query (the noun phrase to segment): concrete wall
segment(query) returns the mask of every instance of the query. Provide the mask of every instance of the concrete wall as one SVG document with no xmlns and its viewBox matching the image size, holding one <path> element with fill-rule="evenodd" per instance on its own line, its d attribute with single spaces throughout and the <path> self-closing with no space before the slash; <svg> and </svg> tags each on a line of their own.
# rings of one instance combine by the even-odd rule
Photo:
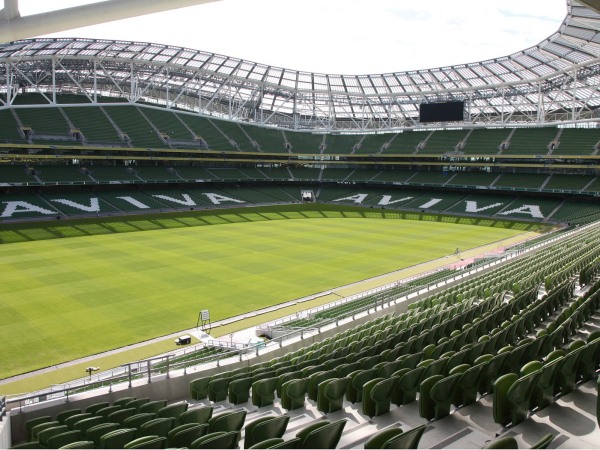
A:
<svg viewBox="0 0 600 450">
<path fill-rule="evenodd" d="M 5 449 L 10 448 L 12 440 L 11 439 L 11 419 L 10 415 L 6 415 L 8 416 L 3 417 L 0 423 L 0 449 Z"/>
</svg>

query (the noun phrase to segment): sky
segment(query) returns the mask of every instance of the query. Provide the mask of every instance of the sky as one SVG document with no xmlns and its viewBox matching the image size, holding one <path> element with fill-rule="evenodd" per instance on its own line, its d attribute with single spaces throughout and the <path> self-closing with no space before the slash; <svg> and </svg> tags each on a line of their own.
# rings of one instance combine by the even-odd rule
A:
<svg viewBox="0 0 600 450">
<path fill-rule="evenodd" d="M 384 73 L 432 68 L 479 61 L 507 55 L 537 44 L 558 30 L 567 12 L 566 0 L 303 0 L 221 0 L 216 2 L 56 33 L 52 37 L 77 37 L 149 42 L 179 46 L 221 54 L 265 64 L 303 71 L 350 75 Z M 92 3 L 98 0 L 19 0 L 19 8 L 22 16 L 54 9 Z"/>
</svg>

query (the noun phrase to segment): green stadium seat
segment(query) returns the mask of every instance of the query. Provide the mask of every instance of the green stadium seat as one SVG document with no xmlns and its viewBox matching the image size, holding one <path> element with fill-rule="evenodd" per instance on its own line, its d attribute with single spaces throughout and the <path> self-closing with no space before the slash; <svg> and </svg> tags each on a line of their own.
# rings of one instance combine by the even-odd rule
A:
<svg viewBox="0 0 600 450">
<path fill-rule="evenodd" d="M 166 442 L 166 437 L 158 436 L 142 436 L 131 441 L 124 445 L 124 449 L 161 449 L 165 448 Z"/>
<path fill-rule="evenodd" d="M 219 402 L 227 399 L 230 381 L 230 377 L 222 377 L 224 378 L 211 379 L 208 384 L 208 397 L 210 401 L 215 402 Z"/>
<path fill-rule="evenodd" d="M 190 448 L 195 440 L 207 434 L 208 428 L 208 424 L 203 424 L 187 423 L 174 428 L 167 433 L 167 445 L 171 448 Z"/>
<path fill-rule="evenodd" d="M 366 449 L 414 449 L 418 448 L 419 443 L 427 425 L 421 425 L 407 431 L 403 431 L 399 428 L 387 429 L 374 434 L 370 439 L 365 442 L 364 447 Z"/>
<path fill-rule="evenodd" d="M 326 420 L 320 421 L 306 427 L 299 431 L 295 436 L 301 439 L 296 448 L 305 449 L 314 449 L 319 448 L 328 449 L 332 449 L 336 448 L 338 443 L 341 438 L 347 419 L 343 419 L 333 422 Z"/>
<path fill-rule="evenodd" d="M 298 379 L 292 379 L 283 383 L 282 385 L 281 402 L 282 407 L 287 410 L 291 410 L 304 407 L 309 380 L 308 378 L 300 378 Z"/>
<path fill-rule="evenodd" d="M 242 428 L 246 417 L 247 412 L 242 409 L 235 411 L 227 411 L 216 415 L 211 418 L 208 423 L 209 427 L 208 432 L 211 433 L 222 431 L 235 431 L 239 432 Z"/>
<path fill-rule="evenodd" d="M 174 427 L 175 419 L 172 417 L 163 417 L 161 418 L 155 418 L 145 423 L 140 426 L 138 432 L 138 436 L 150 436 L 150 435 L 166 437 L 169 431 Z"/>
<path fill-rule="evenodd" d="M 317 399 L 317 409 L 327 414 L 330 413 L 341 410 L 343 406 L 344 397 L 347 391 L 347 388 L 350 382 L 350 378 L 345 377 L 343 378 L 334 378 L 326 380 L 319 384 Z"/>
<path fill-rule="evenodd" d="M 103 434 L 100 438 L 100 446 L 95 448 L 110 449 L 116 449 L 123 448 L 126 444 L 134 439 L 137 432 L 136 428 L 120 428 Z"/>
<path fill-rule="evenodd" d="M 47 444 L 47 448 L 56 449 L 60 448 L 66 445 L 68 445 L 81 440 L 83 436 L 82 432 L 79 430 L 70 430 L 53 436 L 48 439 Z"/>
<path fill-rule="evenodd" d="M 190 383 L 190 394 L 193 400 L 202 400 L 208 397 L 208 387 L 211 377 L 202 377 L 192 380 Z"/>
<path fill-rule="evenodd" d="M 87 439 L 93 441 L 98 448 L 101 444 L 101 437 L 107 433 L 114 431 L 120 428 L 120 425 L 117 423 L 102 423 L 88 429 L 85 433 Z"/>
<path fill-rule="evenodd" d="M 179 416 L 179 420 L 181 424 L 185 424 L 194 423 L 203 424 L 207 423 L 212 416 L 213 410 L 213 406 L 201 406 L 199 407 L 195 407 L 184 412 Z"/>
<path fill-rule="evenodd" d="M 372 418 L 389 412 L 391 403 L 391 396 L 394 386 L 397 381 L 396 377 L 386 378 L 379 377 L 368 381 L 364 385 L 363 390 L 362 413 Z"/>
<path fill-rule="evenodd" d="M 257 419 L 245 425 L 244 444 L 244 448 L 249 448 L 261 442 L 276 438 L 282 438 L 286 430 L 290 417 L 285 414 L 276 417 L 270 416 Z"/>
<path fill-rule="evenodd" d="M 79 414 L 81 414 L 81 409 L 77 408 L 73 409 L 69 410 L 63 411 L 57 414 L 56 419 L 58 421 L 62 424 L 65 424 L 66 419 L 72 416 Z"/>
<path fill-rule="evenodd" d="M 130 408 L 124 407 L 124 409 L 117 410 L 109 414 L 106 418 L 107 421 L 117 423 L 122 426 L 124 422 L 128 417 L 134 416 L 136 412 L 136 408 Z"/>
<path fill-rule="evenodd" d="M 275 397 L 275 392 L 279 378 L 277 377 L 272 377 L 254 381 L 252 384 L 252 403 L 254 406 L 261 407 L 267 406 L 273 404 Z"/>
<path fill-rule="evenodd" d="M 253 378 L 246 374 L 242 374 L 243 378 L 238 379 L 234 380 L 229 383 L 228 392 L 228 398 L 231 403 L 235 405 L 243 403 L 248 402 L 250 395 L 250 390 L 252 386 Z"/>
<path fill-rule="evenodd" d="M 132 402 L 137 398 L 129 396 L 125 396 L 127 397 L 122 397 L 114 401 L 113 400 L 113 405 L 125 407 L 126 406 L 131 408 L 132 407 L 136 407 L 128 404 Z"/>
<path fill-rule="evenodd" d="M 154 401 L 150 401 L 143 404 L 139 407 L 139 413 L 150 413 L 157 414 L 159 410 L 160 410 L 166 406 L 167 406 L 167 401 L 165 400 L 156 400 Z"/>
<path fill-rule="evenodd" d="M 76 441 L 62 446 L 60 449 L 94 449 L 95 447 L 93 441 Z"/>
<path fill-rule="evenodd" d="M 57 421 L 53 421 L 51 416 L 45 415 L 47 416 L 42 416 L 27 420 L 25 423 L 25 433 L 28 441 L 32 441 L 32 430 L 35 426 L 43 423 L 52 422 L 56 422 L 60 423 Z"/>
<path fill-rule="evenodd" d="M 91 405 L 85 408 L 84 412 L 89 413 L 96 415 L 97 412 L 102 409 L 111 405 L 107 402 L 99 402 Z"/>
<path fill-rule="evenodd" d="M 179 419 L 181 415 L 188 410 L 189 404 L 185 401 L 174 403 L 165 406 L 159 409 L 156 414 L 156 418 L 174 418 L 174 426 L 178 426 L 180 422 Z"/>
<path fill-rule="evenodd" d="M 237 447 L 238 432 L 234 431 L 221 431 L 207 434 L 194 441 L 191 446 L 192 449 L 233 449 Z"/>
</svg>

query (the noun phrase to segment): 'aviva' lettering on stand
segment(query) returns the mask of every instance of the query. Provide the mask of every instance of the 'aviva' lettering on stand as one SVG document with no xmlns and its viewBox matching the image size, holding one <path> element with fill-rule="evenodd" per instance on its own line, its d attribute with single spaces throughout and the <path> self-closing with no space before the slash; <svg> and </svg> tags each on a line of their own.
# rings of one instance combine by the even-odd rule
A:
<svg viewBox="0 0 600 450">
<path fill-rule="evenodd" d="M 496 214 L 504 216 L 517 215 L 523 215 L 538 219 L 544 219 L 544 216 L 539 205 L 531 204 L 522 204 L 521 206 L 505 211 Z M 479 205 L 477 201 L 467 199 L 464 203 L 464 213 L 479 213 L 485 211 L 496 209 L 500 209 L 505 203 L 498 202 L 487 205 Z M 387 206 L 404 203 L 415 198 L 410 196 L 393 200 L 392 195 L 383 195 L 377 206 Z M 332 200 L 335 202 L 351 202 L 357 204 L 362 204 L 367 198 L 369 194 L 356 194 Z M 433 207 L 444 200 L 441 198 L 432 198 L 419 206 L 413 204 L 412 208 L 425 210 Z M 461 212 L 454 208 L 453 212 Z"/>
<path fill-rule="evenodd" d="M 45 204 L 41 199 L 38 205 L 27 201 L 17 200 L 0 202 L 0 207 L 4 205 L 0 218 L 27 217 L 58 215 L 63 213 L 57 209 L 51 209 L 51 204 Z M 51 198 L 50 202 L 66 206 L 72 209 L 87 213 L 99 213 L 103 212 L 103 204 L 98 197 L 90 197 L 88 203 L 62 198 Z M 174 206 L 197 206 L 196 202 L 188 193 L 182 193 L 180 198 L 174 196 L 161 194 L 154 194 L 151 196 Z M 219 205 L 226 203 L 242 204 L 247 202 L 242 200 L 215 193 L 202 193 L 212 205 Z M 118 196 L 116 198 L 125 202 L 135 208 L 142 210 L 152 208 L 144 202 L 143 198 L 136 198 L 132 195 L 126 196 Z M 106 211 L 114 211 L 114 208 L 107 208 L 105 204 Z"/>
</svg>

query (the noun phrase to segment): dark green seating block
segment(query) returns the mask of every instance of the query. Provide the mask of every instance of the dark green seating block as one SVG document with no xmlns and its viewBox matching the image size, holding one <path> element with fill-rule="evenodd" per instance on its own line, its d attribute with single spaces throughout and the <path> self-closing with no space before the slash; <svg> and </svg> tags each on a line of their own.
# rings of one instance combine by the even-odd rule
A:
<svg viewBox="0 0 600 450">
<path fill-rule="evenodd" d="M 391 403 L 391 396 L 394 386 L 398 378 L 392 377 L 390 378 L 376 378 L 369 381 L 363 386 L 363 392 L 362 413 L 372 418 L 389 412 Z"/>
<path fill-rule="evenodd" d="M 348 384 L 350 383 L 350 378 L 345 377 L 343 378 L 335 378 L 326 380 L 319 384 L 317 399 L 317 409 L 322 412 L 326 413 L 331 413 L 342 409 L 345 395 L 347 391 Z"/>
<path fill-rule="evenodd" d="M 451 406 L 456 396 L 456 388 L 463 374 L 461 373 L 457 373 L 447 376 L 440 380 L 432 386 L 429 392 L 430 399 L 433 403 L 433 419 L 438 420 L 450 414 Z"/>
<path fill-rule="evenodd" d="M 277 387 L 276 392 L 277 390 L 277 395 L 281 400 L 282 396 L 283 384 L 288 381 L 295 379 L 299 379 L 303 377 L 301 377 L 301 372 L 299 371 L 293 371 L 295 372 L 286 373 L 278 377 Z"/>
<path fill-rule="evenodd" d="M 71 443 L 79 441 L 83 438 L 83 433 L 79 430 L 71 430 L 55 435 L 48 439 L 47 444 L 47 448 L 56 449 L 60 448 Z"/>
<path fill-rule="evenodd" d="M 187 423 L 174 428 L 167 433 L 167 445 L 171 448 L 189 448 L 195 440 L 207 434 L 208 430 L 208 424 L 201 424 Z"/>
<path fill-rule="evenodd" d="M 543 364 L 538 361 L 533 361 L 525 365 L 523 369 L 533 371 L 540 370 L 540 375 L 532 391 L 529 410 L 540 410 L 548 406 L 554 402 L 555 385 L 555 381 L 558 369 L 562 361 L 562 357 Z"/>
<path fill-rule="evenodd" d="M 336 370 L 333 369 L 329 370 L 325 370 L 317 372 L 313 374 L 309 377 L 309 382 L 307 390 L 307 396 L 310 400 L 317 401 L 318 389 L 319 384 L 324 381 L 332 378 L 336 377 Z"/>
<path fill-rule="evenodd" d="M 466 369 L 461 375 L 455 388 L 453 402 L 457 407 L 470 405 L 476 401 L 482 375 L 487 367 L 487 362 L 482 362 Z"/>
<path fill-rule="evenodd" d="M 67 418 L 77 414 L 81 414 L 81 409 L 77 408 L 75 409 L 71 409 L 64 411 L 61 412 L 57 414 L 56 419 L 58 421 L 62 424 L 65 424 L 65 422 Z"/>
<path fill-rule="evenodd" d="M 156 400 L 154 401 L 150 401 L 141 405 L 138 411 L 140 413 L 150 413 L 157 414 L 159 410 L 166 406 L 168 401 L 164 400 Z"/>
<path fill-rule="evenodd" d="M 253 449 L 265 449 L 276 448 L 273 446 L 282 444 L 286 441 L 282 438 L 271 438 L 273 439 L 268 439 L 264 441 L 259 442 L 248 448 Z"/>
<path fill-rule="evenodd" d="M 234 430 L 238 432 L 242 429 L 247 412 L 242 409 L 235 411 L 227 411 L 216 415 L 211 418 L 208 423 L 209 426 L 208 433 L 212 433 L 220 431 L 232 431 Z"/>
<path fill-rule="evenodd" d="M 346 396 L 347 400 L 353 403 L 357 403 L 362 401 L 363 389 L 365 383 L 376 377 L 378 370 L 376 369 L 363 369 L 355 372 L 349 375 L 349 377 L 351 380 L 347 387 Z"/>
<path fill-rule="evenodd" d="M 103 418 L 99 416 L 95 416 L 90 413 L 81 413 L 69 417 L 66 419 L 64 424 L 68 426 L 70 430 L 71 429 L 79 429 L 85 431 L 80 426 L 76 426 L 83 421 L 92 418 L 103 420 Z M 94 424 L 100 423 L 99 421 Z"/>
<path fill-rule="evenodd" d="M 211 377 L 202 377 L 192 380 L 190 383 L 190 395 L 192 399 L 197 400 L 202 400 L 208 398 L 208 386 Z"/>
<path fill-rule="evenodd" d="M 175 419 L 171 417 L 162 417 L 153 419 L 145 423 L 140 426 L 138 436 L 152 436 L 150 435 L 166 437 L 168 433 L 174 426 Z"/>
<path fill-rule="evenodd" d="M 95 447 L 93 441 L 78 441 L 59 447 L 62 449 L 94 449 Z"/>
<path fill-rule="evenodd" d="M 208 434 L 199 438 L 193 442 L 191 448 L 194 449 L 232 449 L 237 448 L 237 441 L 238 433 L 235 431 L 228 432 L 222 431 Z"/>
<path fill-rule="evenodd" d="M 268 378 L 259 380 L 252 383 L 252 403 L 254 406 L 261 407 L 267 406 L 273 404 L 275 397 L 275 392 L 279 378 L 277 377 Z"/>
<path fill-rule="evenodd" d="M 313 428 L 307 427 L 299 431 L 296 436 L 300 438 L 301 440 L 297 448 L 304 449 L 335 449 L 341 438 L 347 419 L 342 419 L 337 421 L 320 425 Z"/>
<path fill-rule="evenodd" d="M 426 369 L 425 367 L 419 367 L 406 372 L 404 375 L 400 376 L 392 391 L 392 403 L 398 406 L 410 403 L 416 400 L 416 396 L 421 382 L 421 378 Z"/>
<path fill-rule="evenodd" d="M 116 423 L 102 423 L 88 429 L 85 434 L 87 439 L 93 441 L 98 448 L 101 444 L 101 437 L 107 433 L 114 431 L 120 428 L 120 425 Z"/>
<path fill-rule="evenodd" d="M 41 431 L 37 434 L 37 439 L 42 447 L 49 448 L 49 444 L 48 442 L 50 438 L 59 434 L 69 431 L 68 427 L 65 425 L 57 425 L 59 426 L 50 427 L 45 429 Z"/>
<path fill-rule="evenodd" d="M 224 378 L 210 379 L 208 386 L 208 397 L 210 401 L 215 402 L 219 402 L 227 399 L 230 381 L 230 377 L 222 377 Z"/>
<path fill-rule="evenodd" d="M 505 437 L 501 437 L 491 441 L 482 448 L 486 449 L 518 449 L 518 445 L 516 439 L 510 436 Z"/>
<path fill-rule="evenodd" d="M 183 413 L 179 416 L 179 420 L 181 424 L 195 423 L 202 424 L 208 423 L 209 419 L 212 417 L 213 411 L 213 406 L 202 406 L 189 409 Z"/>
<path fill-rule="evenodd" d="M 133 428 L 122 428 L 103 434 L 100 438 L 100 448 L 105 449 L 115 449 L 124 448 L 125 444 L 135 439 L 135 437 L 137 430 Z"/>
<path fill-rule="evenodd" d="M 132 400 L 123 405 L 126 408 L 135 408 L 137 414 L 138 412 L 139 414 L 139 408 L 144 404 L 149 402 L 151 400 L 148 398 L 142 398 L 138 399 Z"/>
<path fill-rule="evenodd" d="M 104 422 L 103 418 L 99 416 L 93 416 L 87 417 L 76 421 L 72 426 L 67 423 L 68 429 L 84 431 L 84 433 L 91 428 Z M 68 418 L 70 420 L 75 416 L 72 416 Z"/>
<path fill-rule="evenodd" d="M 156 418 L 174 418 L 174 426 L 180 425 L 180 416 L 188 410 L 189 404 L 185 401 L 173 403 L 163 407 L 156 412 Z"/>
<path fill-rule="evenodd" d="M 304 407 L 309 380 L 308 378 L 301 378 L 299 379 L 294 379 L 287 381 L 282 385 L 281 402 L 282 407 L 287 410 L 291 410 Z"/>
<path fill-rule="evenodd" d="M 425 424 L 404 432 L 401 428 L 393 429 L 389 429 L 381 431 L 372 436 L 369 440 L 365 442 L 364 447 L 366 449 L 417 449 L 420 441 L 427 425 Z"/>
<path fill-rule="evenodd" d="M 95 415 L 103 417 L 106 422 L 107 420 L 109 415 L 114 412 L 123 409 L 121 406 L 115 405 L 117 406 L 111 406 L 105 407 L 100 409 L 95 412 Z"/>
<path fill-rule="evenodd" d="M 37 441 L 39 436 L 39 433 L 46 429 L 56 427 L 61 425 L 60 422 L 56 421 L 48 421 L 37 424 L 35 424 L 31 429 L 31 436 L 30 440 L 33 441 Z"/>
<path fill-rule="evenodd" d="M 539 370 L 519 378 L 515 373 L 506 374 L 498 378 L 494 384 L 493 401 L 493 413 L 495 422 L 505 426 L 518 424 L 527 418 L 532 394 L 535 385 L 541 373 Z"/>
<path fill-rule="evenodd" d="M 124 408 L 114 412 L 110 413 L 107 417 L 107 421 L 112 422 L 118 423 L 118 424 L 122 425 L 127 418 L 133 416 L 136 412 L 136 408 L 132 408 L 124 407 Z"/>
<path fill-rule="evenodd" d="M 565 395 L 573 390 L 578 382 L 579 381 L 577 377 L 578 373 L 577 369 L 585 347 L 582 346 L 575 349 L 566 354 L 559 365 L 555 382 L 555 392 L 560 392 L 561 395 Z"/>
<path fill-rule="evenodd" d="M 127 443 L 124 447 L 126 449 L 161 449 L 165 448 L 166 444 L 166 438 L 159 436 L 143 436 Z"/>
<path fill-rule="evenodd" d="M 253 378 L 250 376 L 246 376 L 243 378 L 237 379 L 230 382 L 228 390 L 228 398 L 230 403 L 237 405 L 243 403 L 248 402 L 250 395 L 250 390 L 252 386 L 252 382 Z"/>
<path fill-rule="evenodd" d="M 128 404 L 136 399 L 135 397 L 127 396 L 126 397 L 122 397 L 114 401 L 113 400 L 113 405 L 120 406 L 127 406 Z M 129 406 L 127 407 L 131 407 L 133 406 Z"/>
<path fill-rule="evenodd" d="M 88 413 L 95 414 L 100 410 L 111 405 L 107 402 L 99 402 L 88 406 L 84 411 L 84 412 Z"/>
<path fill-rule="evenodd" d="M 290 417 L 284 414 L 284 415 L 274 417 L 272 416 L 259 418 L 249 423 L 245 426 L 244 443 L 244 448 L 249 448 L 258 443 L 275 438 L 282 438 L 287 428 Z"/>
<path fill-rule="evenodd" d="M 49 422 L 53 422 L 51 416 L 42 416 L 31 419 L 29 419 L 25 424 L 25 431 L 28 442 L 32 440 L 32 428 L 40 424 Z M 54 421 L 57 422 L 59 421 Z"/>
<path fill-rule="evenodd" d="M 134 428 L 138 429 L 145 423 L 155 418 L 155 413 L 139 413 L 135 415 L 128 418 L 124 420 L 123 425 L 126 428 Z"/>
</svg>

